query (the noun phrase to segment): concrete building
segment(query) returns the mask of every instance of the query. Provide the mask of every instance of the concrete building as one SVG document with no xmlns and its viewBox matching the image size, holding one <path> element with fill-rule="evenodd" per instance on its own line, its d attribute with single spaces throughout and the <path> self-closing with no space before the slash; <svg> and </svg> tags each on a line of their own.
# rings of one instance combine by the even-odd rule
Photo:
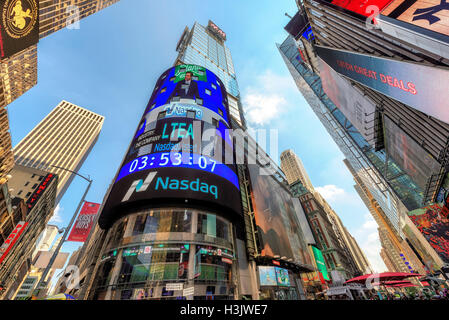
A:
<svg viewBox="0 0 449 320">
<path fill-rule="evenodd" d="M 280 166 L 286 176 L 289 186 L 298 180 L 300 180 L 303 185 L 311 192 L 315 191 L 314 190 L 312 183 L 306 171 L 300 158 L 295 154 L 293 150 L 289 149 L 282 152 L 280 156 L 281 162 Z"/>
<path fill-rule="evenodd" d="M 55 173 L 59 176 L 58 188 L 56 201 L 59 202 L 73 179 L 76 176 L 69 171 L 51 166 L 58 166 L 72 171 L 77 172 L 80 168 L 95 144 L 99 135 L 104 121 L 104 117 L 95 113 L 66 101 L 61 101 L 47 116 L 14 147 L 14 153 L 16 164 L 44 170 Z M 18 197 L 26 190 L 21 187 L 17 192 Z"/>
</svg>

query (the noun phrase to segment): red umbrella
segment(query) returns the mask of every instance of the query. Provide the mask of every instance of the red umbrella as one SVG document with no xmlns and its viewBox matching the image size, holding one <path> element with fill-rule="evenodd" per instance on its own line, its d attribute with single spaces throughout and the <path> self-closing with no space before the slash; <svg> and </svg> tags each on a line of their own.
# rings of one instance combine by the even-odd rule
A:
<svg viewBox="0 0 449 320">
<path fill-rule="evenodd" d="M 383 273 L 367 274 L 347 280 L 345 283 L 358 283 L 363 284 L 370 280 L 371 279 L 377 281 L 375 282 L 383 283 L 387 281 L 396 281 L 405 279 L 405 278 L 422 276 L 422 275 L 415 273 L 390 272 L 385 272 Z"/>
</svg>

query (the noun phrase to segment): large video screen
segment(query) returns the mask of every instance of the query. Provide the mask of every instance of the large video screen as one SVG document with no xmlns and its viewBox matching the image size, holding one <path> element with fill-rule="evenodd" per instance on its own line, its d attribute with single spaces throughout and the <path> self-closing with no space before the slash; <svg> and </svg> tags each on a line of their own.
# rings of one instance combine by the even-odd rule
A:
<svg viewBox="0 0 449 320">
<path fill-rule="evenodd" d="M 251 180 L 252 196 L 255 216 L 262 256 L 273 257 L 279 256 L 279 258 L 286 260 L 291 259 L 298 263 L 303 264 L 312 265 L 311 259 L 307 250 L 307 246 L 304 240 L 304 235 L 297 219 L 294 205 L 290 194 L 273 176 L 269 175 L 260 174 L 260 166 L 249 164 L 248 166 Z"/>
<path fill-rule="evenodd" d="M 172 204 L 176 202 L 214 205 L 223 209 L 230 214 L 241 215 L 240 190 L 236 167 L 233 161 L 233 146 L 230 132 L 228 103 L 226 90 L 220 79 L 206 68 L 194 65 L 181 65 L 170 68 L 162 74 L 157 83 L 122 164 L 116 176 L 114 184 L 99 219 L 100 226 L 105 229 L 116 217 L 116 213 L 122 209 L 136 204 L 167 203 Z"/>
<path fill-rule="evenodd" d="M 412 178 L 414 182 L 425 191 L 427 183 L 431 176 L 439 173 L 441 165 L 431 156 L 416 142 L 403 131 L 389 118 L 385 116 L 384 119 L 385 139 L 387 152 L 402 169 Z"/>
<path fill-rule="evenodd" d="M 408 212 L 408 215 L 413 222 L 424 236 L 429 243 L 445 263 L 449 263 L 449 217 L 441 205 L 437 204 L 433 204 L 428 206 Z"/>
</svg>

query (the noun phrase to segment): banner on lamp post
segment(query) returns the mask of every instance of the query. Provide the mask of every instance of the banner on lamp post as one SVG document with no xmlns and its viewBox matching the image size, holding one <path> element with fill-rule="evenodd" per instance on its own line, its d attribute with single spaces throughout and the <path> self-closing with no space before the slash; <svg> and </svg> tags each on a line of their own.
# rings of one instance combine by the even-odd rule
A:
<svg viewBox="0 0 449 320">
<path fill-rule="evenodd" d="M 73 228 L 69 236 L 67 241 L 83 242 L 86 241 L 92 227 L 94 219 L 100 207 L 100 204 L 89 202 L 85 202 L 82 208 Z"/>
</svg>

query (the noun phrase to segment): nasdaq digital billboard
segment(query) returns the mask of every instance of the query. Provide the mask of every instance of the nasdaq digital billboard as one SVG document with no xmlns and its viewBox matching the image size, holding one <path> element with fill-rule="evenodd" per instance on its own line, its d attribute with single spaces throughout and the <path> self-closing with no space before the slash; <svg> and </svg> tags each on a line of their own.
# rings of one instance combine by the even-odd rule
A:
<svg viewBox="0 0 449 320">
<path fill-rule="evenodd" d="M 324 61 L 333 69 L 339 73 L 370 88 L 442 121 L 449 123 L 449 108 L 446 107 L 449 100 L 449 69 L 445 68 L 433 67 L 415 63 L 402 61 L 353 52 L 335 49 L 317 45 L 316 49 L 319 56 Z"/>
<path fill-rule="evenodd" d="M 111 189 L 110 193 L 99 218 L 99 223 L 102 228 L 107 228 L 122 210 L 134 205 L 147 204 L 169 204 L 182 203 L 215 205 L 237 215 L 241 215 L 240 188 L 233 156 L 233 145 L 230 130 L 227 94 L 223 83 L 215 74 L 203 67 L 192 65 L 179 65 L 169 69 L 163 73 L 157 82 L 152 95 L 143 115 Z"/>
<path fill-rule="evenodd" d="M 4 59 L 9 57 L 37 43 L 39 39 L 39 0 L 0 0 L 0 59 Z"/>
</svg>

